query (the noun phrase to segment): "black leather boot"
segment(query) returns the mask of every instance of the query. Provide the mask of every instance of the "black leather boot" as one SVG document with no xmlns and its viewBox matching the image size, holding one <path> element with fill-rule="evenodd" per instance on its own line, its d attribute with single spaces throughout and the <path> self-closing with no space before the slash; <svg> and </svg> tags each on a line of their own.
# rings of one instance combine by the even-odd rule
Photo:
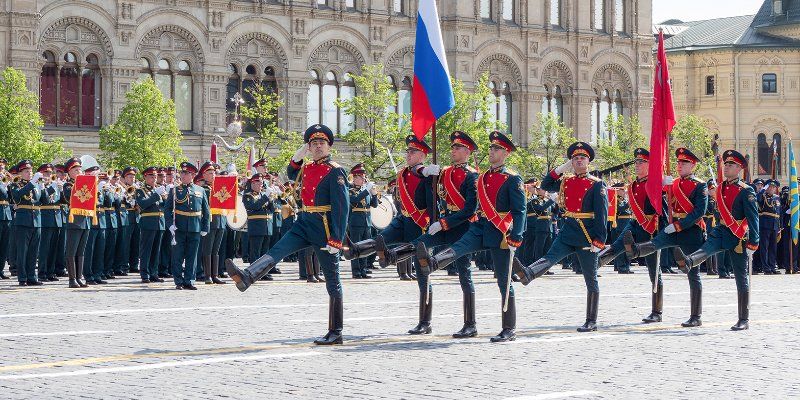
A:
<svg viewBox="0 0 800 400">
<path fill-rule="evenodd" d="M 702 289 L 698 289 L 690 288 L 690 294 L 691 314 L 689 320 L 681 324 L 682 327 L 698 327 L 702 325 L 701 319 L 702 307 Z"/>
<path fill-rule="evenodd" d="M 553 264 L 543 258 L 541 258 L 530 265 L 526 267 L 522 265 L 520 261 L 515 257 L 512 268 L 512 272 L 519 280 L 524 285 L 528 285 L 533 280 L 547 273 Z"/>
<path fill-rule="evenodd" d="M 432 331 L 431 323 L 432 315 L 432 293 L 423 292 L 420 293 L 419 306 L 419 321 L 416 327 L 415 327 L 407 332 L 412 335 L 430 334 Z M 428 296 L 428 301 L 426 305 L 426 296 Z"/>
<path fill-rule="evenodd" d="M 577 332 L 587 332 L 596 331 L 597 327 L 596 325 L 598 312 L 599 300 L 599 292 L 587 292 L 587 303 L 586 320 L 583 326 L 577 328 Z"/>
<path fill-rule="evenodd" d="M 208 256 L 202 256 L 201 260 L 203 269 L 204 277 L 204 284 L 214 284 L 211 278 L 212 272 L 212 257 L 214 257 L 210 255 Z"/>
<path fill-rule="evenodd" d="M 690 269 L 694 268 L 698 266 L 703 262 L 711 256 L 704 251 L 702 247 L 696 251 L 689 255 L 685 255 L 682 250 L 678 247 L 673 247 L 673 253 L 676 263 L 681 271 L 685 273 L 688 273 Z"/>
<path fill-rule="evenodd" d="M 657 285 L 657 292 L 652 294 L 652 309 L 650 315 L 641 320 L 645 323 L 651 323 L 662 322 L 663 298 L 663 285 Z"/>
<path fill-rule="evenodd" d="M 515 329 L 516 323 L 515 296 L 508 297 L 508 307 L 506 312 L 502 312 L 502 329 L 500 333 L 489 340 L 494 343 L 512 341 L 516 339 Z M 502 300 L 501 298 L 501 308 L 503 305 Z"/>
<path fill-rule="evenodd" d="M 228 283 L 219 279 L 219 274 L 220 256 L 218 255 L 216 256 L 212 256 L 212 266 L 211 270 L 212 276 L 211 274 L 211 279 L 214 284 L 224 284 Z"/>
<path fill-rule="evenodd" d="M 412 280 L 412 279 L 407 273 L 407 269 L 406 262 L 402 262 L 404 263 L 398 263 L 397 266 L 397 273 L 401 280 L 406 281 Z"/>
<path fill-rule="evenodd" d="M 311 248 L 307 248 L 301 251 L 297 254 L 303 257 L 304 261 L 307 278 L 305 279 L 309 283 L 317 283 L 320 281 L 315 277 L 314 264 L 314 253 Z"/>
<path fill-rule="evenodd" d="M 83 269 L 85 258 L 83 257 L 76 257 L 76 282 L 81 288 L 85 288 L 88 287 L 87 283 L 86 283 L 81 279 L 83 275 Z"/>
<path fill-rule="evenodd" d="M 749 290 L 742 292 L 737 292 L 738 308 L 738 320 L 736 324 L 731 327 L 731 330 L 736 331 L 746 330 L 749 329 Z"/>
<path fill-rule="evenodd" d="M 321 273 L 319 259 L 315 256 L 314 255 L 312 264 L 314 269 L 314 277 L 317 281 L 318 282 L 323 283 L 327 281 L 323 278 L 323 274 Z"/>
<path fill-rule="evenodd" d="M 635 244 L 636 245 L 633 235 L 631 231 L 625 231 L 623 235 L 623 240 L 624 250 L 629 259 L 633 259 L 637 257 L 636 250 Z"/>
<path fill-rule="evenodd" d="M 342 254 L 345 260 L 349 260 L 366 257 L 371 255 L 375 253 L 376 247 L 376 239 L 368 239 L 355 243 L 351 243 L 349 247 L 343 249 Z"/>
<path fill-rule="evenodd" d="M 314 344 L 319 345 L 334 345 L 343 343 L 342 333 L 343 327 L 343 299 L 331 297 L 329 300 L 329 328 L 327 334 L 321 338 L 314 341 Z"/>
<path fill-rule="evenodd" d="M 599 262 L 598 264 L 600 268 L 610 263 L 619 256 L 623 254 L 626 251 L 622 250 L 615 252 L 611 251 L 611 246 L 607 246 L 606 248 L 602 250 L 599 254 Z"/>
<path fill-rule="evenodd" d="M 407 243 L 408 244 L 403 244 L 387 250 L 384 252 L 387 266 L 390 265 L 396 265 L 401 262 L 410 259 L 415 253 L 415 248 L 413 244 Z"/>
<path fill-rule="evenodd" d="M 419 263 L 419 273 L 424 276 L 430 275 L 431 273 L 445 268 L 454 262 L 456 258 L 454 250 L 451 248 L 447 248 L 443 251 L 431 257 L 428 252 L 426 246 L 422 243 L 418 243 L 416 251 L 416 255 Z"/>
<path fill-rule="evenodd" d="M 417 280 L 417 277 L 414 271 L 414 264 L 411 259 L 409 259 L 405 261 L 401 264 L 405 265 L 406 273 L 412 281 L 413 280 Z"/>
<path fill-rule="evenodd" d="M 247 268 L 243 270 L 239 269 L 230 258 L 225 260 L 226 269 L 240 291 L 243 292 L 254 283 L 269 273 L 276 263 L 274 259 L 268 255 L 264 255 L 254 262 Z"/>
<path fill-rule="evenodd" d="M 385 268 L 389 265 L 386 261 L 386 252 L 388 249 L 384 237 L 379 234 L 374 239 L 375 243 L 374 247 L 376 256 L 377 256 L 379 264 L 381 268 Z"/>
<path fill-rule="evenodd" d="M 477 336 L 475 308 L 475 292 L 467 292 L 463 294 L 464 322 L 462 329 L 452 335 L 455 338 L 469 338 Z"/>
<path fill-rule="evenodd" d="M 66 265 L 68 274 L 69 284 L 68 283 L 69 288 L 80 288 L 80 286 L 77 282 L 76 277 L 76 257 L 66 257 Z"/>
</svg>

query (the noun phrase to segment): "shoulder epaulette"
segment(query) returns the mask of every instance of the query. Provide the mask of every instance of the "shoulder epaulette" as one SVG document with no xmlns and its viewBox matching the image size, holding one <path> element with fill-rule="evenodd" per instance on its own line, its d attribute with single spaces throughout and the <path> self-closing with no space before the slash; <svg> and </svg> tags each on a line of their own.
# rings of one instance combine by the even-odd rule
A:
<svg viewBox="0 0 800 400">
<path fill-rule="evenodd" d="M 590 174 L 588 174 L 587 173 L 586 178 L 595 182 L 599 182 L 602 181 L 601 179 Z"/>
<path fill-rule="evenodd" d="M 704 183 L 705 181 L 695 176 L 692 176 L 692 180 L 698 183 Z"/>
<path fill-rule="evenodd" d="M 466 165 L 464 168 L 468 171 L 473 173 L 477 173 L 478 172 L 477 169 L 476 169 L 469 165 Z"/>
<path fill-rule="evenodd" d="M 505 173 L 512 176 L 516 176 L 519 175 L 517 171 L 511 168 L 507 168 L 509 167 L 505 168 Z"/>
<path fill-rule="evenodd" d="M 332 160 L 328 161 L 328 164 L 334 168 L 342 168 L 341 165 L 336 162 Z"/>
<path fill-rule="evenodd" d="M 745 188 L 750 188 L 752 187 L 748 184 L 740 180 L 740 181 L 737 182 L 740 187 Z"/>
</svg>

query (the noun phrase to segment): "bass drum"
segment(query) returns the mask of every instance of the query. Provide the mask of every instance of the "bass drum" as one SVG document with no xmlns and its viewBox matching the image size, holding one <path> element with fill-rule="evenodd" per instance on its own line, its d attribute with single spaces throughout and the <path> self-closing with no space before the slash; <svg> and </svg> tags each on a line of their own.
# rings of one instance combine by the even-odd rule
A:
<svg viewBox="0 0 800 400">
<path fill-rule="evenodd" d="M 236 211 L 234 215 L 226 216 L 227 224 L 229 228 L 235 231 L 247 231 L 247 213 L 242 200 L 241 196 L 237 196 L 236 207 Z"/>
<path fill-rule="evenodd" d="M 379 199 L 377 208 L 370 208 L 370 215 L 373 226 L 378 229 L 381 230 L 388 227 L 394 217 L 397 214 L 397 210 L 394 204 L 393 198 L 389 195 L 382 195 Z"/>
</svg>

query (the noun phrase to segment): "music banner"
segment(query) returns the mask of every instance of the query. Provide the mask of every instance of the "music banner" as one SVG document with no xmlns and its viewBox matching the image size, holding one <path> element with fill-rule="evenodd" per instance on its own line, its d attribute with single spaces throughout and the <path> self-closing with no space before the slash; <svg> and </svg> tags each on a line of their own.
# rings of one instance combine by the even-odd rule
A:
<svg viewBox="0 0 800 400">
<path fill-rule="evenodd" d="M 209 204 L 212 215 L 235 215 L 236 211 L 237 197 L 238 193 L 237 176 L 216 176 L 212 187 Z"/>
<path fill-rule="evenodd" d="M 70 211 L 68 219 L 70 223 L 74 222 L 74 216 L 77 215 L 88 217 L 92 217 L 94 226 L 98 224 L 97 218 L 98 184 L 98 177 L 89 175 L 80 175 L 76 177 L 71 193 L 70 200 Z"/>
</svg>

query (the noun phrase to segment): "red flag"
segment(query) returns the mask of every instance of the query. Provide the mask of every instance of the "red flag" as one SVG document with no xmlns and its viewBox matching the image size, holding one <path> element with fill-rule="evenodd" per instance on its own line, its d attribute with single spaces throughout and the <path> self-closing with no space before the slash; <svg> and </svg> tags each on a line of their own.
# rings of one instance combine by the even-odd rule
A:
<svg viewBox="0 0 800 400">
<path fill-rule="evenodd" d="M 214 163 L 218 163 L 217 156 L 217 146 L 215 142 L 213 142 L 211 146 L 210 155 L 210 161 Z"/>
<path fill-rule="evenodd" d="M 669 159 L 668 155 L 669 143 L 669 134 L 676 123 L 668 67 L 664 45 L 663 32 L 659 32 L 658 52 L 656 61 L 654 79 L 654 92 L 652 116 L 652 125 L 650 143 L 650 153 L 648 179 L 645 188 L 651 203 L 658 214 L 662 216 L 662 191 L 663 171 L 668 169 Z"/>
<path fill-rule="evenodd" d="M 237 176 L 216 176 L 214 180 L 209 201 L 210 201 L 211 214 L 229 215 L 234 214 L 236 209 L 238 192 L 237 187 Z"/>
<path fill-rule="evenodd" d="M 97 209 L 98 177 L 90 175 L 80 175 L 75 178 L 70 199 L 70 213 L 68 218 L 69 222 L 73 222 L 75 215 L 79 215 L 93 218 L 93 223 L 97 225 Z"/>
</svg>

